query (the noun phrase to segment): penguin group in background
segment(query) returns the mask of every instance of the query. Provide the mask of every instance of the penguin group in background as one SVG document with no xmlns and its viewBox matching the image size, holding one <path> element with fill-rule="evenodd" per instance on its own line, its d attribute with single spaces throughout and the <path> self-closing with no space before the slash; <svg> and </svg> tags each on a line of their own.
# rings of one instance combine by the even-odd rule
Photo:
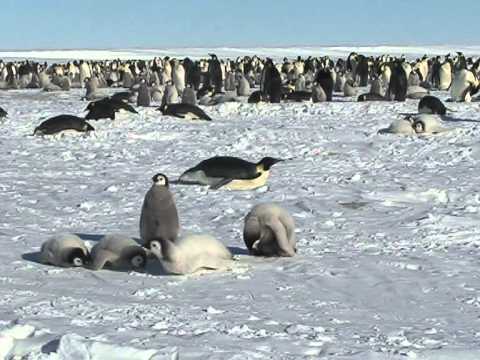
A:
<svg viewBox="0 0 480 360">
<path fill-rule="evenodd" d="M 140 217 L 140 235 L 143 246 L 150 247 L 150 242 L 153 240 L 165 239 L 175 243 L 180 229 L 178 213 L 173 195 L 169 189 L 169 181 L 166 175 L 158 173 L 152 177 L 153 184 L 145 195 Z"/>
<path fill-rule="evenodd" d="M 69 131 L 72 131 L 82 133 L 87 133 L 95 130 L 85 119 L 72 115 L 59 115 L 48 119 L 42 122 L 39 126 L 34 129 L 34 135 L 53 135 Z"/>
<path fill-rule="evenodd" d="M 211 189 L 215 189 L 224 188 L 232 190 L 251 190 L 265 185 L 268 179 L 271 167 L 275 164 L 284 160 L 268 157 L 262 159 L 257 163 L 253 163 L 236 157 L 224 156 L 216 156 L 211 158 L 204 160 L 195 166 L 187 170 L 179 177 L 178 182 L 185 184 L 190 184 L 209 185 Z"/>
<path fill-rule="evenodd" d="M 40 260 L 42 263 L 62 267 L 80 267 L 86 265 L 90 260 L 90 254 L 82 239 L 80 239 L 76 234 L 61 234 L 54 236 L 42 244 L 40 254 Z"/>
<path fill-rule="evenodd" d="M 243 233 L 244 241 L 251 254 L 259 256 L 265 256 L 269 257 L 274 256 L 293 257 L 296 253 L 295 226 L 293 218 L 285 209 L 276 204 L 270 203 L 256 205 L 246 216 Z"/>
<path fill-rule="evenodd" d="M 128 237 L 121 235 L 114 234 L 105 236 L 91 249 L 91 270 L 99 270 L 105 267 L 116 270 L 128 270 L 132 269 L 137 270 L 143 269 L 146 265 L 147 257 L 146 251 L 134 240 Z"/>
</svg>

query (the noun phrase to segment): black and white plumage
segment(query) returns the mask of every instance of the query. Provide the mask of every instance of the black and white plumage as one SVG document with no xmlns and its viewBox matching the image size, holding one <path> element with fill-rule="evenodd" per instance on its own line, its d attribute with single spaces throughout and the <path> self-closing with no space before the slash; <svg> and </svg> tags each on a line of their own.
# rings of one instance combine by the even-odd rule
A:
<svg viewBox="0 0 480 360">
<path fill-rule="evenodd" d="M 107 97 L 100 100 L 89 103 L 86 109 L 90 112 L 88 112 L 85 118 L 93 120 L 105 119 L 109 118 L 113 121 L 115 118 L 115 113 L 122 110 L 137 114 L 138 112 L 130 105 L 123 101 L 118 97 Z"/>
<path fill-rule="evenodd" d="M 58 115 L 42 122 L 39 126 L 34 129 L 34 135 L 52 135 L 67 131 L 86 132 L 94 131 L 94 128 L 84 119 L 76 116 L 70 115 Z"/>
<path fill-rule="evenodd" d="M 41 263 L 64 267 L 77 267 L 82 266 L 88 263 L 90 258 L 89 252 L 83 240 L 75 234 L 59 234 L 54 236 L 42 244 L 40 255 Z"/>
<path fill-rule="evenodd" d="M 170 191 L 168 178 L 162 174 L 157 174 L 152 178 L 153 182 L 151 187 L 145 195 L 140 217 L 140 236 L 144 246 L 149 247 L 150 241 L 157 239 L 166 239 L 175 243 L 180 229 L 178 213 L 173 195 Z"/>
<path fill-rule="evenodd" d="M 7 111 L 5 111 L 1 106 L 0 108 L 0 119 L 1 119 L 7 116 L 8 115 Z"/>
<path fill-rule="evenodd" d="M 248 249 L 253 255 L 266 256 L 279 256 L 290 257 L 296 255 L 295 224 L 293 218 L 288 212 L 277 204 L 269 203 L 255 205 L 252 210 L 246 215 L 243 234 L 244 241 Z"/>
<path fill-rule="evenodd" d="M 176 117 L 188 119 L 197 119 L 211 121 L 212 119 L 198 106 L 186 103 L 178 103 L 174 104 L 165 104 L 161 107 L 156 110 L 161 111 L 163 115 L 175 116 Z"/>
</svg>

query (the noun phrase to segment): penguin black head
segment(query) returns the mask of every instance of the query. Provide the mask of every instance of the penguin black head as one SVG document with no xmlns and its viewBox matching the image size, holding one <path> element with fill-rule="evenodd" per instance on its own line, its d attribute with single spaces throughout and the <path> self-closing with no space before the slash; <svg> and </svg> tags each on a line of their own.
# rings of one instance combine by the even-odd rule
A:
<svg viewBox="0 0 480 360">
<path fill-rule="evenodd" d="M 75 267 L 79 267 L 84 265 L 90 262 L 90 256 L 85 254 L 83 250 L 79 248 L 75 248 L 71 249 L 65 253 L 65 261 Z"/>
<path fill-rule="evenodd" d="M 122 258 L 127 260 L 129 266 L 130 266 L 134 269 L 141 269 L 145 267 L 146 265 L 147 260 L 147 256 L 145 251 L 142 247 L 138 246 L 129 246 L 122 250 Z"/>
<path fill-rule="evenodd" d="M 169 184 L 169 181 L 167 176 L 161 173 L 158 173 L 152 177 L 152 182 L 153 180 L 154 185 L 160 186 L 164 186 L 168 188 Z"/>
<path fill-rule="evenodd" d="M 262 165 L 265 171 L 267 171 L 275 164 L 279 162 L 284 161 L 283 159 L 278 159 L 270 157 L 264 157 L 258 164 L 258 165 Z"/>
<path fill-rule="evenodd" d="M 413 125 L 413 127 L 416 133 L 424 133 L 425 131 L 425 125 L 423 121 L 416 121 Z"/>
</svg>

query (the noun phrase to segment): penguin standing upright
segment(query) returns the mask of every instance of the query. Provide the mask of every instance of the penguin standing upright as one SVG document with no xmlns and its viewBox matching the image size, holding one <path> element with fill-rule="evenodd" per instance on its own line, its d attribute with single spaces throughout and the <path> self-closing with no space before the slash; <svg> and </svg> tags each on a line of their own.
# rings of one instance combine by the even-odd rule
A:
<svg viewBox="0 0 480 360">
<path fill-rule="evenodd" d="M 164 95 L 162 101 L 162 105 L 165 104 L 174 104 L 179 102 L 179 96 L 176 87 L 172 84 L 170 83 L 166 85 Z"/>
<path fill-rule="evenodd" d="M 197 100 L 195 91 L 192 87 L 188 86 L 184 89 L 182 96 L 182 104 L 186 104 L 195 105 L 197 104 Z"/>
<path fill-rule="evenodd" d="M 332 97 L 333 93 L 334 85 L 333 79 L 331 75 L 331 70 L 327 69 L 320 69 L 317 74 L 315 81 L 321 86 L 325 93 L 327 98 L 327 101 L 332 101 Z"/>
<path fill-rule="evenodd" d="M 148 247 L 151 241 L 155 239 L 157 240 L 164 239 L 174 242 L 176 241 L 180 228 L 178 214 L 173 196 L 169 189 L 169 182 L 167 177 L 162 174 L 157 174 L 152 178 L 153 184 L 146 194 L 144 200 L 142 207 L 139 226 L 140 228 L 140 236 L 144 245 Z"/>
<path fill-rule="evenodd" d="M 451 86 L 450 92 L 452 101 L 460 101 L 471 102 L 471 96 L 476 93 L 479 89 L 479 81 L 475 75 L 471 70 L 462 69 L 456 72 L 453 80 Z"/>
<path fill-rule="evenodd" d="M 315 103 L 322 102 L 326 102 L 327 100 L 327 96 L 325 93 L 325 92 L 320 84 L 316 84 L 312 89 L 312 101 Z"/>
<path fill-rule="evenodd" d="M 178 94 L 182 94 L 184 89 L 185 89 L 185 70 L 183 66 L 178 60 L 174 60 L 174 64 L 172 70 L 172 79 L 173 83 L 175 86 Z"/>
<path fill-rule="evenodd" d="M 392 73 L 388 89 L 388 96 L 391 100 L 400 101 L 405 101 L 407 93 L 408 85 L 408 80 L 407 75 L 403 66 L 402 67 L 403 62 L 398 60 L 393 64 Z"/>
<path fill-rule="evenodd" d="M 209 61 L 208 68 L 208 73 L 210 85 L 214 88 L 214 92 L 217 93 L 221 93 L 222 91 L 222 83 L 223 79 L 222 74 L 222 70 L 220 62 L 215 54 L 208 54 L 212 57 Z"/>
<path fill-rule="evenodd" d="M 250 85 L 249 83 L 243 74 L 239 73 L 239 77 L 237 91 L 238 96 L 249 96 L 250 94 Z"/>
<path fill-rule="evenodd" d="M 452 66 L 450 61 L 451 60 L 447 58 L 444 62 L 444 63 L 440 65 L 439 72 L 439 84 L 438 89 L 444 91 L 449 89 L 451 85 L 452 81 Z"/>
<path fill-rule="evenodd" d="M 145 80 L 142 80 L 138 89 L 137 104 L 137 106 L 141 106 L 146 107 L 150 106 L 151 99 L 150 90 Z"/>
<path fill-rule="evenodd" d="M 268 98 L 271 103 L 280 103 L 281 99 L 282 91 L 281 92 L 282 82 L 281 77 L 279 72 L 273 63 L 272 59 L 267 58 L 264 68 L 262 72 L 261 80 L 260 89 L 264 95 Z"/>
</svg>

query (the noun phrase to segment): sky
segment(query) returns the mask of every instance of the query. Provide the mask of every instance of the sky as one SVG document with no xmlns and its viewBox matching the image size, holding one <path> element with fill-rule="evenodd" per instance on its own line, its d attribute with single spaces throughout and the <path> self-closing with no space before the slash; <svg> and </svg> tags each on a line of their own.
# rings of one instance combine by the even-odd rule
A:
<svg viewBox="0 0 480 360">
<path fill-rule="evenodd" d="M 480 0 L 464 0 L 455 2 L 443 0 L 315 0 L 292 1 L 288 0 L 74 0 L 0 0 L 2 18 L 0 25 L 0 49 L 103 49 L 126 48 L 203 47 L 263 47 L 357 45 L 479 45 Z"/>
</svg>

